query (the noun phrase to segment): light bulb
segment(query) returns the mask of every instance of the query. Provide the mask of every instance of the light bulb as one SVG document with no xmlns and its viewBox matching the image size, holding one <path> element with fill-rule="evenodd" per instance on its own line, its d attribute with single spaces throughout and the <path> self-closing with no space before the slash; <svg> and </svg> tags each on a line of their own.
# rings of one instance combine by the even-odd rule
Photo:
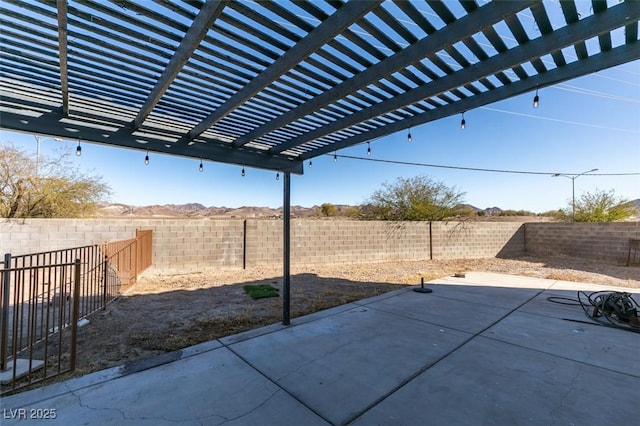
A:
<svg viewBox="0 0 640 426">
<path fill-rule="evenodd" d="M 367 154 L 369 156 L 371 155 L 371 151 L 370 144 L 368 141 L 368 145 Z"/>
<path fill-rule="evenodd" d="M 278 171 L 276 175 L 276 180 L 278 181 L 280 176 Z"/>
<path fill-rule="evenodd" d="M 202 160 L 200 161 L 199 170 L 201 172 L 203 172 L 203 165 Z"/>
<path fill-rule="evenodd" d="M 313 167 L 312 166 L 312 162 L 310 159 L 309 164 L 309 168 Z"/>
<path fill-rule="evenodd" d="M 78 145 L 76 149 L 76 156 L 81 156 L 82 149 L 79 141 L 78 144 Z"/>
<path fill-rule="evenodd" d="M 245 175 L 245 170 L 243 165 L 241 172 L 241 176 L 244 177 Z"/>
<path fill-rule="evenodd" d="M 333 161 L 336 162 L 337 162 L 337 155 L 338 154 L 334 153 Z"/>
<path fill-rule="evenodd" d="M 464 113 L 462 113 L 462 119 L 460 125 L 461 130 L 464 130 L 466 126 L 466 121 L 464 117 Z"/>
<path fill-rule="evenodd" d="M 149 164 L 149 159 L 148 150 L 144 160 L 144 164 L 147 165 Z"/>
<path fill-rule="evenodd" d="M 538 88 L 537 90 L 536 88 L 536 93 L 534 97 L 533 103 L 533 107 L 538 109 L 539 103 Z"/>
<path fill-rule="evenodd" d="M 407 138 L 407 140 L 410 144 L 412 141 L 412 137 L 410 127 L 408 133 Z"/>
</svg>

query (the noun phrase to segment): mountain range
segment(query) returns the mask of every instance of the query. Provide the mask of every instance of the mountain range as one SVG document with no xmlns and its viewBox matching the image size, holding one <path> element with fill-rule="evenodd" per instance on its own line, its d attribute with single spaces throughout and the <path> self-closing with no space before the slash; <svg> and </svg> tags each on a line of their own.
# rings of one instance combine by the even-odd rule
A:
<svg viewBox="0 0 640 426">
<path fill-rule="evenodd" d="M 215 218 L 279 218 L 282 214 L 281 208 L 244 206 L 239 208 L 219 207 L 207 207 L 199 203 L 152 205 L 144 206 L 136 206 L 119 203 L 98 203 L 97 217 L 142 217 L 175 218 L 179 217 L 192 218 L 210 217 Z M 291 216 L 298 218 L 310 218 L 323 216 L 321 206 L 304 207 L 291 205 Z M 481 209 L 468 204 L 458 206 L 472 210 L 482 217 L 495 217 L 501 215 L 504 210 L 498 207 L 492 207 Z M 339 216 L 345 216 L 345 212 L 352 206 L 346 205 L 335 205 Z M 631 202 L 639 212 L 635 219 L 640 218 L 640 198 Z"/>
<path fill-rule="evenodd" d="M 97 216 L 102 217 L 166 217 L 170 218 L 175 217 L 200 218 L 200 217 L 223 218 L 276 218 L 281 216 L 282 210 L 277 208 L 244 206 L 239 208 L 219 207 L 207 207 L 198 203 L 156 205 L 142 206 L 135 206 L 117 203 L 99 203 Z M 291 213 L 292 217 L 311 217 L 316 216 L 321 207 L 317 206 L 309 207 L 295 206 L 291 206 Z M 349 207 L 336 205 L 337 209 Z"/>
</svg>

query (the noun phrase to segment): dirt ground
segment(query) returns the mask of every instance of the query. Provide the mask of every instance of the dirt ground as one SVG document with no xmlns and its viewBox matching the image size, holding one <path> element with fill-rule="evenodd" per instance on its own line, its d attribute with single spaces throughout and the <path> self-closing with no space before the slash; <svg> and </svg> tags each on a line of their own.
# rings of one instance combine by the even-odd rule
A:
<svg viewBox="0 0 640 426">
<path fill-rule="evenodd" d="M 262 326 L 279 322 L 282 314 L 282 297 L 253 300 L 243 290 L 245 284 L 269 284 L 277 288 L 282 288 L 281 268 L 255 268 L 250 270 L 223 270 L 212 272 L 165 276 L 148 273 L 123 296 L 89 317 L 90 324 L 79 329 L 77 369 L 72 375 L 77 376 Z M 640 288 L 640 268 L 620 266 L 566 257 L 542 258 L 523 257 L 519 259 L 496 259 L 419 261 L 402 261 L 385 263 L 292 267 L 291 292 L 291 314 L 292 318 L 393 290 L 402 286 L 419 284 L 422 276 L 426 281 L 466 271 L 484 271 L 562 280 L 590 282 L 610 286 Z"/>
</svg>

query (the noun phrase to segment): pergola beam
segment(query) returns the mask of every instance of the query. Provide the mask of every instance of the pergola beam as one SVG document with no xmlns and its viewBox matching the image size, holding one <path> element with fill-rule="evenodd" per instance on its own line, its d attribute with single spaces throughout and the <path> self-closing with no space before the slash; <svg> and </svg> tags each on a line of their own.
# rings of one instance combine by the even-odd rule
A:
<svg viewBox="0 0 640 426">
<path fill-rule="evenodd" d="M 69 114 L 69 95 L 68 72 L 68 66 L 67 55 L 68 51 L 67 30 L 67 0 L 57 0 L 58 37 L 59 62 L 60 78 L 60 86 L 62 102 L 62 112 L 65 117 Z"/>
<path fill-rule="evenodd" d="M 453 40 L 458 40 L 466 38 L 499 21 L 532 5 L 535 1 L 501 2 L 492 3 L 480 8 L 449 25 L 442 30 L 425 37 L 417 42 L 370 67 L 308 101 L 236 140 L 233 145 L 237 147 L 244 145 L 264 135 L 283 127 L 316 111 L 387 76 L 418 62 L 423 58 L 433 55 Z M 290 147 L 286 145 L 278 148 L 273 151 L 283 151 Z"/>
<path fill-rule="evenodd" d="M 304 154 L 299 157 L 302 161 L 321 155 L 383 137 L 403 130 L 467 111 L 529 92 L 538 87 L 549 86 L 626 63 L 640 59 L 640 50 L 636 44 L 625 44 L 611 50 L 594 55 L 588 60 L 574 62 L 539 75 L 468 98 L 464 100 L 446 105 L 401 121 L 396 122 L 352 137 L 346 140 L 314 150 L 312 154 Z"/>
<path fill-rule="evenodd" d="M 502 53 L 470 67 L 465 73 L 460 72 L 452 74 L 380 103 L 352 114 L 347 117 L 290 140 L 273 148 L 270 152 L 275 154 L 306 143 L 396 110 L 403 107 L 441 94 L 458 87 L 470 81 L 475 81 L 540 57 L 549 52 L 558 50 L 638 20 L 640 16 L 640 2 L 624 2 L 613 7 L 606 13 L 596 14 L 559 29 L 518 47 Z"/>
<path fill-rule="evenodd" d="M 322 47 L 340 33 L 378 5 L 380 0 L 373 1 L 349 1 L 310 32 L 300 41 L 276 60 L 263 71 L 197 125 L 180 142 L 187 143 L 200 135 L 213 126 L 270 84 Z"/>
<path fill-rule="evenodd" d="M 220 15 L 228 2 L 227 0 L 208 0 L 201 8 L 169 62 L 135 118 L 132 126 L 134 131 L 140 128 L 140 127 L 180 72 L 202 40 L 204 39 L 209 29 Z M 58 0 L 58 3 L 66 1 L 64 0 Z"/>
<path fill-rule="evenodd" d="M 11 131 L 22 132 L 57 137 L 68 140 L 72 140 L 80 138 L 84 141 L 106 145 L 185 157 L 263 169 L 286 171 L 296 174 L 303 174 L 302 162 L 283 156 L 271 155 L 266 152 L 253 149 L 233 149 L 225 144 L 212 142 L 202 143 L 196 143 L 187 147 L 183 147 L 147 136 L 138 135 L 127 132 L 106 132 L 100 125 L 92 126 L 81 120 L 81 116 L 74 110 L 72 116 L 68 118 L 63 116 L 57 109 L 53 109 L 36 117 L 29 114 L 22 114 L 16 111 L 2 111 L 2 128 Z M 10 95 L 3 95 L 3 101 L 15 104 L 24 103 L 24 101 Z M 144 139 L 147 143 L 140 143 Z"/>
</svg>

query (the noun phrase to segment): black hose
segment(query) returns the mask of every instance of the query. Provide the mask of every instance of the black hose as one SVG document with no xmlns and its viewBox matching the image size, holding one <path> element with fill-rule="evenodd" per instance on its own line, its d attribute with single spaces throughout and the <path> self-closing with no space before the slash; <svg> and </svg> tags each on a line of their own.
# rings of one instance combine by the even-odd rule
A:
<svg viewBox="0 0 640 426">
<path fill-rule="evenodd" d="M 638 315 L 640 307 L 630 293 L 626 293 L 607 291 L 599 291 L 588 293 L 581 291 L 577 291 L 577 299 L 566 297 L 551 296 L 546 299 L 553 303 L 572 306 L 580 306 L 583 310 L 585 314 L 592 322 L 588 323 L 640 333 L 640 319 Z M 580 321 L 565 319 L 570 321 L 581 322 Z"/>
</svg>

